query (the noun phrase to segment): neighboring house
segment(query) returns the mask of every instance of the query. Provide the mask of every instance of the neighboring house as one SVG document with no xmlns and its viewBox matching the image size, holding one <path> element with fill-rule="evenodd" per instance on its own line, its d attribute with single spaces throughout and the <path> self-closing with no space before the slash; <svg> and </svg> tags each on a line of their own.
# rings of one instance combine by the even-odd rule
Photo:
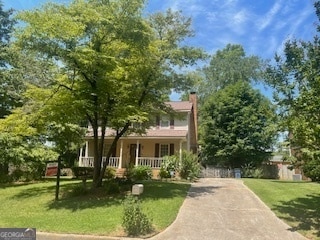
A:
<svg viewBox="0 0 320 240">
<path fill-rule="evenodd" d="M 270 166 L 269 169 L 272 169 L 273 174 L 272 178 L 274 178 L 282 180 L 293 180 L 293 174 L 295 174 L 294 170 L 291 168 L 292 166 L 289 161 L 284 160 L 283 156 L 281 155 L 275 155 L 269 160 L 268 165 Z"/>
<path fill-rule="evenodd" d="M 266 177 L 269 178 L 273 178 L 283 180 L 300 180 L 304 179 L 304 178 L 300 169 L 296 168 L 293 167 L 291 162 L 289 161 L 284 159 L 283 155 L 274 155 L 263 168 L 264 168 Z"/>
<path fill-rule="evenodd" d="M 153 169 L 160 169 L 164 156 L 176 154 L 177 153 L 181 155 L 183 150 L 188 150 L 196 153 L 198 148 L 197 139 L 197 98 L 195 93 L 191 93 L 189 97 L 189 101 L 185 101 L 167 102 L 166 104 L 170 106 L 175 112 L 174 116 L 166 115 L 161 115 L 154 118 L 154 125 L 147 129 L 145 134 L 133 134 L 121 137 L 118 142 L 116 149 L 109 160 L 109 166 L 117 168 L 119 173 L 131 165 L 137 166 L 141 165 L 145 166 L 149 166 Z M 93 154 L 93 135 L 92 130 L 89 126 L 88 132 L 85 137 L 86 143 L 85 147 L 80 150 L 79 162 L 79 166 L 93 166 L 94 159 Z M 105 138 L 104 157 L 106 155 L 114 138 L 114 131 L 111 129 L 107 129 Z M 107 158 L 103 157 L 103 162 Z"/>
</svg>

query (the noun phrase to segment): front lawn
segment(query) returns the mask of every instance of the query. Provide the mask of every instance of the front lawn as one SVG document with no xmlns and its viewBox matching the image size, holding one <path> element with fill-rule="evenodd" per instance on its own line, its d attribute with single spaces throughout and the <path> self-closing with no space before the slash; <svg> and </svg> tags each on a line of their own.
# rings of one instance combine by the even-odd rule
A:
<svg viewBox="0 0 320 240">
<path fill-rule="evenodd" d="M 49 232 L 68 233 L 90 234 L 116 236 L 124 235 L 121 225 L 122 221 L 123 209 L 122 202 L 125 196 L 121 195 L 114 197 L 99 196 L 65 197 L 57 202 L 54 201 L 55 191 L 55 182 L 51 181 L 24 185 L 4 186 L 0 186 L 0 227 L 35 227 L 39 231 Z M 142 209 L 152 221 L 156 231 L 160 231 L 172 223 L 176 217 L 177 213 L 187 194 L 190 184 L 183 183 L 152 181 L 144 182 L 144 194 L 140 197 L 142 200 Z M 82 183 L 74 180 L 66 180 L 61 183 L 61 192 L 65 192 Z"/>
<path fill-rule="evenodd" d="M 293 228 L 291 229 L 299 232 L 310 239 L 320 239 L 320 183 L 306 182 L 278 181 L 274 180 L 252 179 L 244 179 L 244 183 L 281 219 L 282 219 Z"/>
</svg>

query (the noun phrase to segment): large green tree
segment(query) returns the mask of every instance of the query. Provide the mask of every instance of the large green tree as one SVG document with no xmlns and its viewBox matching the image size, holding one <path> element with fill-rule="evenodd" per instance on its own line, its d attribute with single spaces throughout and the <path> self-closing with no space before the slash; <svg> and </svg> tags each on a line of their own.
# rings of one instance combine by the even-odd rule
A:
<svg viewBox="0 0 320 240">
<path fill-rule="evenodd" d="M 281 126 L 283 131 L 288 133 L 288 140 L 290 141 L 293 152 L 296 158 L 292 163 L 298 166 L 302 166 L 305 174 L 315 180 L 320 180 L 320 124 L 319 126 L 320 116 L 319 112 L 320 94 L 320 39 L 317 34 L 312 41 L 290 40 L 285 43 L 283 54 L 276 55 L 274 64 L 270 64 L 266 72 L 266 77 L 267 83 L 275 89 L 274 100 L 278 107 L 278 111 L 281 118 Z M 320 2 L 318 1 L 314 4 L 318 18 L 320 20 Z M 320 28 L 318 27 L 318 33 Z"/>
<path fill-rule="evenodd" d="M 195 88 L 196 88 L 201 102 L 205 102 L 208 97 L 213 93 L 231 84 L 234 84 L 239 81 L 251 82 L 259 80 L 261 77 L 262 70 L 264 65 L 263 61 L 257 56 L 247 56 L 242 46 L 237 44 L 227 44 L 225 48 L 221 50 L 216 51 L 211 57 L 209 65 L 204 66 L 199 72 L 198 79 L 195 83 Z"/>
<path fill-rule="evenodd" d="M 248 82 L 239 81 L 224 88 L 211 95 L 201 109 L 202 118 L 201 133 L 202 146 L 204 161 L 206 164 L 224 167 L 240 167 L 247 163 L 258 165 L 269 157 L 271 149 L 275 139 L 275 110 L 270 101 L 257 90 L 254 90 Z"/>
<path fill-rule="evenodd" d="M 12 17 L 13 10 L 11 9 L 4 11 L 2 3 L 0 0 L 0 118 L 2 118 L 10 113 L 13 108 L 21 104 L 19 102 L 19 98 L 16 94 L 16 90 L 18 87 L 10 78 L 8 75 L 8 66 L 10 62 L 10 55 L 9 51 L 10 37 L 11 32 L 12 32 L 15 21 Z"/>
<path fill-rule="evenodd" d="M 14 9 L 4 10 L 0 1 L 0 120 L 1 124 L 0 139 L 1 152 L 0 161 L 0 175 L 7 177 L 9 164 L 16 166 L 23 166 L 23 169 L 38 170 L 34 168 L 43 167 L 45 160 L 53 160 L 56 155 L 50 148 L 44 145 L 45 139 L 34 131 L 31 133 L 22 120 L 27 120 L 23 117 L 13 118 L 8 118 L 15 110 L 23 105 L 25 100 L 23 95 L 29 83 L 39 86 L 45 87 L 50 85 L 54 72 L 51 63 L 40 58 L 36 58 L 36 54 L 30 52 L 22 51 L 13 44 L 11 36 L 16 22 L 12 15 Z M 11 126 L 12 120 L 17 124 L 17 129 L 13 130 Z M 26 113 L 31 112 L 27 109 Z"/>
<path fill-rule="evenodd" d="M 45 88 L 34 85 L 29 87 L 26 95 L 29 100 L 23 109 L 28 109 L 35 113 L 35 123 L 49 121 L 53 119 L 56 123 L 63 122 L 75 123 L 83 120 L 87 120 L 92 130 L 94 138 L 94 170 L 93 187 L 98 187 L 101 183 L 107 162 L 101 167 L 105 133 L 106 128 L 111 126 L 115 131 L 114 140 L 107 156 L 107 160 L 116 146 L 119 138 L 133 129 L 129 128 L 133 122 L 143 123 L 150 121 L 150 116 L 155 110 L 163 107 L 163 99 L 170 93 L 171 89 L 181 90 L 181 86 L 185 85 L 184 79 L 178 69 L 194 62 L 203 55 L 199 49 L 181 45 L 184 39 L 192 35 L 190 28 L 190 20 L 175 12 L 158 13 L 147 19 L 143 17 L 144 0 L 122 0 L 114 1 L 92 0 L 76 0 L 67 5 L 49 3 L 37 10 L 21 12 L 18 17 L 25 23 L 17 35 L 17 44 L 24 50 L 36 52 L 38 57 L 45 59 L 54 64 L 59 70 L 54 83 Z"/>
</svg>

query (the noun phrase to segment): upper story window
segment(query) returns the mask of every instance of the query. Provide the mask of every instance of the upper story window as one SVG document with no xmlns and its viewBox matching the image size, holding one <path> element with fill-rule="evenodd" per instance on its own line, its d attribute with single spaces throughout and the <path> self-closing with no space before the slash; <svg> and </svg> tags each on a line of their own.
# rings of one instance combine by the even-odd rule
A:
<svg viewBox="0 0 320 240">
<path fill-rule="evenodd" d="M 168 119 L 164 118 L 160 120 L 160 127 L 163 128 L 169 128 L 170 126 L 170 121 Z"/>
<path fill-rule="evenodd" d="M 173 117 L 165 116 L 163 116 L 159 117 L 159 115 L 156 119 L 156 127 L 158 128 L 169 129 L 167 128 L 173 129 L 174 127 L 174 121 Z"/>
</svg>

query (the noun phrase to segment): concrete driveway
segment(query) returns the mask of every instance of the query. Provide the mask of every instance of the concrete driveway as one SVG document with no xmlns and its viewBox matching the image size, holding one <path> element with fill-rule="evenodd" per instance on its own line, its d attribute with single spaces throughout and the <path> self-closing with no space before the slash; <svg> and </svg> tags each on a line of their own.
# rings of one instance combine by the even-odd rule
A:
<svg viewBox="0 0 320 240">
<path fill-rule="evenodd" d="M 256 197 L 256 195 L 244 185 L 241 179 L 226 179 L 202 178 L 198 182 L 193 183 L 186 199 L 183 204 L 175 221 L 166 230 L 148 240 L 243 240 L 255 239 L 258 240 L 299 240 L 307 239 L 296 232 L 290 231 L 290 227 L 276 217 L 270 209 Z M 131 239 L 127 238 L 69 235 L 40 233 L 37 236 L 37 240 L 72 240 L 80 239 L 84 240 Z"/>
<path fill-rule="evenodd" d="M 266 239 L 274 240 L 278 239 L 284 240 L 307 239 L 296 232 L 290 231 L 290 227 L 276 217 L 270 209 L 250 190 L 246 187 L 240 179 L 226 179 L 204 178 L 198 182 L 193 184 L 186 199 L 181 208 L 177 218 L 174 223 L 163 232 L 150 239 L 155 240 L 210 240 L 214 239 L 219 240 L 242 240 L 255 239 L 259 240 Z"/>
</svg>

